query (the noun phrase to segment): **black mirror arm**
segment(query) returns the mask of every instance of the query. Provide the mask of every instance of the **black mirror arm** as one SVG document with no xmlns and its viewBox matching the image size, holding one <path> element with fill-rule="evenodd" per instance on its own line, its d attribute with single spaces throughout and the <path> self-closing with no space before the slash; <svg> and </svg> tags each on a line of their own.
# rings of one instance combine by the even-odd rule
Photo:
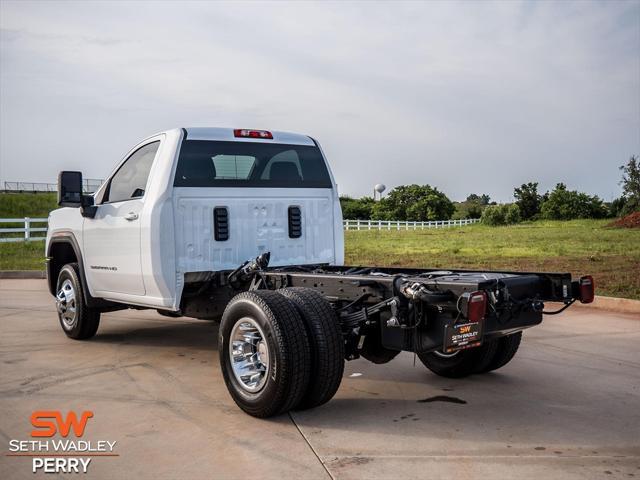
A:
<svg viewBox="0 0 640 480">
<path fill-rule="evenodd" d="M 83 217 L 88 218 L 94 218 L 98 208 L 98 206 L 94 204 L 95 200 L 94 195 L 81 195 L 81 213 Z"/>
</svg>

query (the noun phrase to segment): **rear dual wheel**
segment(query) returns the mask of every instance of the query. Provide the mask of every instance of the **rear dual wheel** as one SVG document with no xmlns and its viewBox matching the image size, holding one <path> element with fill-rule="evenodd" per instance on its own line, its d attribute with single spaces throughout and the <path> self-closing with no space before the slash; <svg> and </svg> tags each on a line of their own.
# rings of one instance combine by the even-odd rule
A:
<svg viewBox="0 0 640 480">
<path fill-rule="evenodd" d="M 522 331 L 494 340 L 497 344 L 496 352 L 491 361 L 480 373 L 484 373 L 498 369 L 504 366 L 512 360 L 517 352 L 521 342 L 522 336 Z"/>
<path fill-rule="evenodd" d="M 302 319 L 310 342 L 311 362 L 310 380 L 308 388 L 296 408 L 301 409 L 313 408 L 328 402 L 336 393 L 340 385 L 344 370 L 344 343 L 337 317 L 334 310 L 326 299 L 314 290 L 303 288 L 286 288 L 277 291 L 293 303 Z"/>
<path fill-rule="evenodd" d="M 514 358 L 520 344 L 522 336 L 522 331 L 513 334 L 486 342 L 479 347 L 460 351 L 450 354 L 445 354 L 441 352 L 433 352 L 418 354 L 419 358 L 427 368 L 438 375 L 449 378 L 462 378 L 473 374 L 484 373 L 501 368 Z"/>
<path fill-rule="evenodd" d="M 219 330 L 219 346 L 220 362 L 225 383 L 236 404 L 248 414 L 258 417 L 269 417 L 297 408 L 309 408 L 320 405 L 332 398 L 339 386 L 342 375 L 344 358 L 342 338 L 333 309 L 322 296 L 308 289 L 285 289 L 277 291 L 261 290 L 241 293 L 233 298 L 226 307 Z"/>
</svg>

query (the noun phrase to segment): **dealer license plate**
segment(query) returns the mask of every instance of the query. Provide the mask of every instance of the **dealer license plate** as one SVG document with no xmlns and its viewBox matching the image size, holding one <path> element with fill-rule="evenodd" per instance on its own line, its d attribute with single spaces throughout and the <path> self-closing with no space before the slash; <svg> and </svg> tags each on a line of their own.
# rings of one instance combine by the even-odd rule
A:
<svg viewBox="0 0 640 480">
<path fill-rule="evenodd" d="M 445 325 L 444 345 L 443 349 L 445 353 L 452 353 L 461 350 L 481 346 L 483 334 L 482 322 L 469 322 L 471 323 L 455 324 Z"/>
</svg>

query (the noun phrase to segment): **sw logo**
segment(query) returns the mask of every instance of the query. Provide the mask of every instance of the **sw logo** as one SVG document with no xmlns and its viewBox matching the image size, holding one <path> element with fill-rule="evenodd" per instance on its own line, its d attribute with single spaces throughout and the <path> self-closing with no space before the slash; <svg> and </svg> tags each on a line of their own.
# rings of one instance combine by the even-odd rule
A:
<svg viewBox="0 0 640 480">
<path fill-rule="evenodd" d="M 64 420 L 60 411 L 34 411 L 31 416 L 31 425 L 37 429 L 32 430 L 31 437 L 51 437 L 58 433 L 66 439 L 72 429 L 76 437 L 82 437 L 84 433 L 88 419 L 93 417 L 93 412 L 89 411 L 83 411 L 79 420 L 75 412 L 69 412 Z"/>
<path fill-rule="evenodd" d="M 10 439 L 9 444 L 10 453 L 6 456 L 21 457 L 32 457 L 32 472 L 55 473 L 86 473 L 93 457 L 117 457 L 114 448 L 117 442 L 108 440 L 83 440 L 88 421 L 95 416 L 92 411 L 83 411 L 79 416 L 75 411 L 70 411 L 65 414 L 57 410 L 39 410 L 32 413 L 30 417 L 32 440 L 26 440 Z"/>
<path fill-rule="evenodd" d="M 464 326 L 460 328 L 460 333 L 463 333 L 461 334 L 467 333 L 471 331 L 471 326 Z"/>
</svg>

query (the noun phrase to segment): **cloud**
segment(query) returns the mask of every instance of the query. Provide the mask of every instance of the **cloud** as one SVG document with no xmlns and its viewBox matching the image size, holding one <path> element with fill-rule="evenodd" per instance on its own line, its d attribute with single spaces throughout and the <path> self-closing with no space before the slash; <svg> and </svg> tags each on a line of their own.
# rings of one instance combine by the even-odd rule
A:
<svg viewBox="0 0 640 480">
<path fill-rule="evenodd" d="M 368 194 L 375 183 L 382 182 L 390 186 L 412 182 L 434 184 L 456 199 L 471 193 L 488 193 L 497 199 L 509 200 L 514 185 L 533 180 L 550 189 L 557 181 L 610 198 L 619 193 L 617 166 L 633 153 L 640 153 L 640 4 L 636 2 L 526 2 L 295 3 L 3 2 L 0 27 L 0 177 L 7 180 L 52 180 L 61 168 L 80 168 L 90 177 L 104 176 L 133 143 L 153 132 L 177 126 L 202 125 L 256 127 L 306 132 L 319 139 L 329 157 L 342 192 L 354 195 Z"/>
</svg>

